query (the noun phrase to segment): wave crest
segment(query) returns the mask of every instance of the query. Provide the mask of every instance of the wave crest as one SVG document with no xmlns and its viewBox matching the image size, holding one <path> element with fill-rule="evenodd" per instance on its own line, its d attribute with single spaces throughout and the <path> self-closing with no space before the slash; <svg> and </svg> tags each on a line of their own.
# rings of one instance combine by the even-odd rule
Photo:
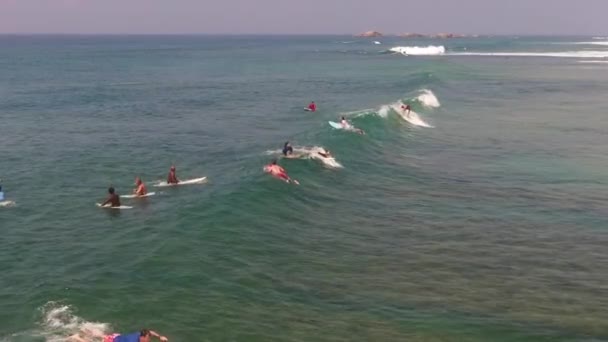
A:
<svg viewBox="0 0 608 342">
<path fill-rule="evenodd" d="M 428 89 L 423 89 L 422 91 L 421 89 L 421 93 L 416 99 L 416 100 L 426 107 L 431 108 L 437 108 L 441 106 L 441 105 L 438 99 L 432 91 Z"/>
</svg>

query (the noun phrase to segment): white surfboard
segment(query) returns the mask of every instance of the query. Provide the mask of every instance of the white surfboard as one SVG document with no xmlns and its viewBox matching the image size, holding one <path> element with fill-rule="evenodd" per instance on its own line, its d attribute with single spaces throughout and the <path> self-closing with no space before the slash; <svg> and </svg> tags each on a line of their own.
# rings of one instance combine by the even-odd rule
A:
<svg viewBox="0 0 608 342">
<path fill-rule="evenodd" d="M 0 201 L 0 207 L 11 207 L 16 205 L 17 204 L 13 201 L 7 200 L 3 200 L 5 201 Z"/>
<path fill-rule="evenodd" d="M 304 108 L 304 111 L 311 111 L 311 109 L 309 108 Z"/>
<path fill-rule="evenodd" d="M 139 198 L 144 198 L 148 197 L 153 196 L 157 193 L 154 192 L 150 192 L 144 195 L 137 195 L 133 194 L 125 195 L 121 195 L 120 198 L 128 199 Z"/>
<path fill-rule="evenodd" d="M 168 187 L 186 185 L 201 184 L 205 182 L 207 178 L 208 177 L 202 177 L 198 178 L 185 180 L 180 180 L 179 183 L 175 184 L 170 184 L 165 181 L 162 181 L 152 186 L 157 187 Z"/>
<path fill-rule="evenodd" d="M 126 209 L 130 209 L 134 208 L 132 206 L 128 206 L 122 205 L 118 207 L 113 207 L 109 204 L 107 204 L 103 206 L 99 203 L 96 203 L 97 206 L 103 208 L 111 209 L 122 210 Z"/>
<path fill-rule="evenodd" d="M 343 128 L 342 124 L 336 122 L 330 121 L 328 121 L 329 125 L 334 128 L 337 129 L 344 129 L 344 126 Z"/>
</svg>

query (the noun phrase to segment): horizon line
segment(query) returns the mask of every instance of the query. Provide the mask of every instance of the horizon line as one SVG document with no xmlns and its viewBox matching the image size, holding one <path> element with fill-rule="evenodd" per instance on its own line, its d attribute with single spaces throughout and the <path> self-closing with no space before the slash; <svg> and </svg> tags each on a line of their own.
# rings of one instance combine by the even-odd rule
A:
<svg viewBox="0 0 608 342">
<path fill-rule="evenodd" d="M 355 38 L 377 38 L 388 37 L 411 38 L 426 38 L 449 39 L 485 37 L 510 37 L 514 36 L 535 37 L 581 37 L 608 36 L 608 34 L 603 34 L 599 33 L 593 34 L 577 34 L 573 33 L 569 34 L 531 33 L 495 33 L 461 34 L 465 37 L 446 38 L 431 37 L 443 33 L 410 33 L 413 34 L 419 34 L 424 37 L 402 37 L 400 36 L 409 33 L 388 33 L 378 37 L 361 37 L 360 34 L 334 33 L 197 33 L 193 32 L 189 33 L 108 33 L 101 32 L 91 33 L 51 32 L 0 32 L 0 36 L 347 36 Z"/>
</svg>

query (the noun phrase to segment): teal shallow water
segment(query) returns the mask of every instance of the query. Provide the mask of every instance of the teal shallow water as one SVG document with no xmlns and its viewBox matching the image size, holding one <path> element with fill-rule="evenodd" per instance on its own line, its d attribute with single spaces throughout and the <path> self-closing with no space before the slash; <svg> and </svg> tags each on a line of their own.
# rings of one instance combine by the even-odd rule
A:
<svg viewBox="0 0 608 342">
<path fill-rule="evenodd" d="M 383 40 L 381 48 L 365 40 L 344 44 L 348 37 L 48 37 L 4 36 L 0 38 L 0 172 L 7 198 L 18 202 L 15 208 L 0 208 L 0 307 L 0 337 L 7 341 L 60 341 L 84 327 L 107 331 L 130 331 L 145 326 L 160 330 L 174 341 L 575 341 L 608 339 L 608 264 L 605 203 L 608 180 L 606 101 L 608 65 L 579 63 L 583 58 L 462 56 L 453 52 L 546 52 L 603 50 L 602 46 L 572 46 L 564 43 L 590 38 L 484 38 L 446 42 L 448 55 L 409 57 L 380 53 L 392 46 L 438 44 L 434 41 Z M 133 210 L 112 213 L 95 207 L 110 183 L 125 194 L 138 174 L 148 183 L 164 178 L 171 162 L 177 164 L 180 178 L 208 176 L 208 184 L 162 190 L 159 196 L 133 203 Z M 345 168 L 331 169 L 314 160 L 283 160 L 279 161 L 302 186 L 289 186 L 262 174 L 262 167 L 286 139 L 298 146 L 325 146 Z M 413 109 L 435 128 L 416 128 L 382 106 L 415 98 L 430 89 L 442 105 L 435 109 L 413 101 Z M 365 136 L 332 130 L 326 123 L 346 114 Z M 320 105 L 317 114 L 301 110 L 312 99 Z"/>
</svg>

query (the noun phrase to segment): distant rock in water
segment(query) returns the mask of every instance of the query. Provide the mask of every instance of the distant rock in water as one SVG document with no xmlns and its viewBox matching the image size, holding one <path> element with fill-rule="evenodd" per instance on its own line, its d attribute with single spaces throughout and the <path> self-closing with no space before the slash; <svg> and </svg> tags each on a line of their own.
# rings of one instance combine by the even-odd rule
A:
<svg viewBox="0 0 608 342">
<path fill-rule="evenodd" d="M 382 37 L 383 35 L 383 34 L 377 31 L 369 31 L 362 33 L 356 36 L 357 37 Z"/>
<path fill-rule="evenodd" d="M 405 38 L 424 38 L 425 36 L 424 34 L 414 33 L 403 33 L 397 36 Z"/>
<path fill-rule="evenodd" d="M 446 39 L 451 38 L 463 38 L 467 37 L 466 35 L 450 33 L 439 33 L 430 37 L 433 38 Z"/>
</svg>

